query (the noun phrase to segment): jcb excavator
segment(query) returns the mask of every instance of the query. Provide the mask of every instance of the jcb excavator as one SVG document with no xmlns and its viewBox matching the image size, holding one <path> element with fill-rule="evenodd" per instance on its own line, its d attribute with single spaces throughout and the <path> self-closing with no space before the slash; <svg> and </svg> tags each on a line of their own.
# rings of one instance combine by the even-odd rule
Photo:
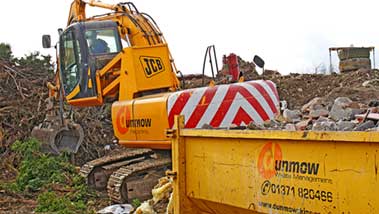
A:
<svg viewBox="0 0 379 214">
<path fill-rule="evenodd" d="M 107 102 L 112 102 L 112 121 L 115 135 L 118 139 L 120 144 L 132 148 L 113 156 L 100 158 L 86 163 L 81 169 L 81 174 L 86 177 L 88 184 L 98 189 L 106 189 L 111 199 L 118 202 L 130 201 L 135 198 L 145 199 L 150 196 L 151 188 L 171 165 L 171 141 L 164 131 L 173 126 L 175 115 L 185 115 L 187 128 L 200 128 L 207 125 L 215 128 L 246 125 L 251 122 L 262 123 L 275 117 L 278 113 L 279 99 L 275 84 L 270 81 L 254 81 L 215 86 L 211 84 L 207 87 L 183 90 L 177 77 L 178 71 L 162 33 L 153 19 L 148 14 L 140 12 L 131 2 L 112 5 L 97 1 L 74 0 L 71 5 L 66 29 L 59 31 L 59 42 L 57 46 L 57 67 L 55 84 L 48 84 L 51 97 L 60 100 L 61 110 L 63 105 L 63 98 L 70 105 L 83 107 L 101 105 Z M 33 130 L 33 135 L 50 146 L 50 150 L 58 152 L 64 149 L 75 152 L 84 138 L 81 126 L 62 117 L 62 113 L 49 115 L 44 122 Z M 108 9 L 109 13 L 90 17 L 86 16 L 86 5 Z M 51 46 L 50 36 L 44 35 L 42 44 L 47 48 Z"/>
</svg>

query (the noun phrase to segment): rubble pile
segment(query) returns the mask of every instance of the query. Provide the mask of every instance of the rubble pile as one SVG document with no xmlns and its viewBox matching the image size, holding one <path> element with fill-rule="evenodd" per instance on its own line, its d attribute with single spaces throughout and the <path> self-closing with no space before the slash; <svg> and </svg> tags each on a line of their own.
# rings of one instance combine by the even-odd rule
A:
<svg viewBox="0 0 379 214">
<path fill-rule="evenodd" d="M 212 79 L 213 78 L 205 75 L 204 76 L 201 74 L 191 74 L 189 75 L 184 75 L 183 77 L 179 77 L 179 82 L 180 80 L 181 85 L 184 85 L 184 89 L 187 89 L 199 87 L 203 87 L 208 85 Z"/>
<path fill-rule="evenodd" d="M 348 97 L 354 101 L 359 102 L 366 103 L 373 99 L 379 99 L 378 86 L 379 88 L 379 70 L 373 69 L 360 69 L 340 74 L 334 73 L 328 75 L 324 74 L 305 74 L 291 73 L 287 75 L 281 75 L 278 71 L 266 69 L 263 73 L 259 75 L 253 62 L 244 61 L 239 58 L 239 64 L 245 80 L 254 80 L 263 79 L 273 81 L 277 86 L 280 99 L 286 100 L 290 109 L 299 109 L 306 103 L 316 97 L 323 97 L 328 104 L 331 105 L 337 97 Z M 198 75 L 190 75 L 184 79 L 186 79 L 186 88 L 191 88 L 207 86 L 211 78 L 206 76 L 205 84 L 202 84 L 202 74 Z M 215 79 L 216 84 L 226 84 L 225 77 L 220 70 Z"/>
<path fill-rule="evenodd" d="M 0 164 L 0 180 L 4 179 L 8 180 L 15 176 L 16 172 L 15 167 L 18 161 L 18 157 L 10 151 L 10 146 L 17 140 L 23 140 L 29 138 L 33 128 L 43 121 L 47 112 L 46 107 L 48 95 L 48 90 L 46 86 L 48 81 L 53 82 L 53 78 L 52 65 L 32 64 L 21 64 L 12 60 L 0 60 L 0 157 L 3 161 Z M 87 161 L 101 156 L 106 152 L 104 146 L 109 144 L 113 145 L 112 141 L 113 137 L 113 131 L 110 119 L 110 105 L 106 105 L 101 107 L 81 108 L 73 108 L 73 116 L 77 122 L 82 126 L 85 133 L 85 139 L 77 154 L 75 159 L 79 165 Z M 66 109 L 71 109 L 67 106 Z"/>
<path fill-rule="evenodd" d="M 281 75 L 278 71 L 272 70 L 265 70 L 260 76 L 257 72 L 254 63 L 245 61 L 239 58 L 240 69 L 243 73 L 245 80 L 252 80 L 263 79 L 273 81 L 277 86 L 280 99 L 286 101 L 287 108 L 283 109 L 281 117 L 274 121 L 269 121 L 262 125 L 253 124 L 249 124 L 247 128 L 252 129 L 308 130 L 341 131 L 350 131 L 375 130 L 375 124 L 377 128 L 377 108 L 374 104 L 379 98 L 379 70 L 374 69 L 356 68 L 340 74 L 334 73 L 329 75 L 323 74 L 302 74 L 292 73 L 288 75 Z M 225 74 L 221 70 L 216 77 L 216 83 L 225 83 Z M 193 87 L 199 87 L 197 78 L 201 78 L 201 75 L 191 79 Z M 345 59 L 357 56 L 350 53 Z M 368 114 L 367 117 L 362 118 L 364 114 Z M 212 128 L 206 125 L 202 128 Z"/>
<path fill-rule="evenodd" d="M 287 108 L 283 109 L 282 113 L 273 120 L 264 122 L 263 124 L 259 124 L 252 122 L 245 127 L 230 126 L 230 129 L 270 130 L 302 131 L 306 130 L 319 131 L 379 131 L 379 100 L 373 100 L 366 104 L 352 101 L 352 100 L 346 97 L 338 97 L 331 106 L 328 105 L 324 98 L 316 97 L 306 104 L 300 109 L 291 110 Z M 208 125 L 204 125 L 203 128 L 208 129 L 214 129 Z"/>
<path fill-rule="evenodd" d="M 290 131 L 302 130 L 325 131 L 379 131 L 379 100 L 371 100 L 368 104 L 355 102 L 346 97 L 337 97 L 332 105 L 328 105 L 324 98 L 316 97 L 306 104 L 299 110 L 294 110 L 284 109 L 282 115 L 278 119 L 274 125 L 272 121 L 268 123 L 268 129 L 282 129 Z M 250 125 L 248 128 L 253 129 L 257 129 Z"/>
<path fill-rule="evenodd" d="M 325 75 L 323 74 L 292 74 L 284 76 L 277 76 L 273 78 L 266 78 L 276 83 L 280 99 L 288 101 L 288 107 L 292 109 L 299 109 L 306 103 L 316 97 L 323 97 L 329 105 L 333 103 L 336 98 L 341 97 L 348 97 L 354 101 L 363 103 L 368 102 L 373 99 L 379 99 L 378 86 L 375 82 L 375 80 L 379 79 L 379 70 L 370 70 L 362 69 L 346 73 Z"/>
</svg>

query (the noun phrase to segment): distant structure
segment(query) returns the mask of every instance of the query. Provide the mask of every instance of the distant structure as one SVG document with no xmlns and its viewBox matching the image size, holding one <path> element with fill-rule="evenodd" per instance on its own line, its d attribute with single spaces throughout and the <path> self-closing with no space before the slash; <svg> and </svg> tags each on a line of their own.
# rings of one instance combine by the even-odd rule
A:
<svg viewBox="0 0 379 214">
<path fill-rule="evenodd" d="M 373 47 L 356 47 L 350 46 L 352 47 L 333 47 L 329 48 L 330 69 L 330 73 L 332 73 L 333 72 L 331 52 L 336 51 L 338 55 L 339 59 L 339 69 L 341 73 L 346 72 L 354 71 L 362 68 L 364 69 L 368 69 L 375 68 L 375 48 Z M 372 56 L 373 61 L 373 66 L 371 63 L 370 57 L 371 53 L 372 51 L 373 57 Z"/>
</svg>

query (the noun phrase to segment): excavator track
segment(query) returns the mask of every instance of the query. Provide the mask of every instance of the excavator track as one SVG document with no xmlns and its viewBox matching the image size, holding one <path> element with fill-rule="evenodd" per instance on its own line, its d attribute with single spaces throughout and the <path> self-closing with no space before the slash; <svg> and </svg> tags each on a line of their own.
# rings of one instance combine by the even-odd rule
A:
<svg viewBox="0 0 379 214">
<path fill-rule="evenodd" d="M 159 178 L 164 176 L 166 171 L 171 167 L 171 158 L 167 157 L 162 158 L 157 159 L 153 158 L 142 161 L 138 163 L 122 167 L 116 171 L 110 176 L 107 187 L 108 195 L 112 200 L 112 201 L 120 203 L 130 202 L 134 199 L 145 200 L 151 197 L 151 191 L 153 187 L 157 184 Z"/>
<path fill-rule="evenodd" d="M 98 190 L 105 190 L 106 188 L 108 179 L 111 174 L 118 169 L 123 166 L 132 164 L 140 162 L 146 159 L 150 159 L 154 152 L 153 150 L 149 149 L 129 149 L 110 156 L 105 156 L 86 163 L 81 167 L 80 171 L 80 175 L 87 179 L 85 180 L 89 186 Z"/>
</svg>

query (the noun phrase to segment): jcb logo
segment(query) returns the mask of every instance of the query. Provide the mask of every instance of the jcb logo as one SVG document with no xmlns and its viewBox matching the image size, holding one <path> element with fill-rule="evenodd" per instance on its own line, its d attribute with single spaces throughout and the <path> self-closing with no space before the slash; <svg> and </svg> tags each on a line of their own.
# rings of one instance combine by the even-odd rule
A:
<svg viewBox="0 0 379 214">
<path fill-rule="evenodd" d="M 153 57 L 141 56 L 140 59 L 140 61 L 144 70 L 146 77 L 149 78 L 159 73 L 164 71 L 165 69 L 162 59 L 157 57 Z"/>
</svg>

